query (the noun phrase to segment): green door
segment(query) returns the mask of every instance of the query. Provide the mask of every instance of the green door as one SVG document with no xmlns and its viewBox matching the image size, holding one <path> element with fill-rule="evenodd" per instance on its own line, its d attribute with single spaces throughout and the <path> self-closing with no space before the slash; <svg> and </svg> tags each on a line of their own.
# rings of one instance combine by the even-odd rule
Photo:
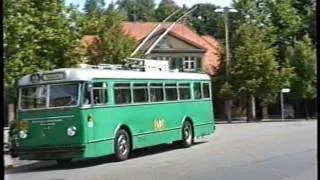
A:
<svg viewBox="0 0 320 180">
<path fill-rule="evenodd" d="M 101 111 L 105 111 L 108 101 L 107 87 L 107 83 L 105 81 L 101 80 L 94 80 L 92 83 L 91 92 L 90 90 L 91 100 L 91 109 L 90 116 L 88 120 L 88 139 L 90 139 L 94 141 L 103 139 L 106 135 L 101 133 L 103 133 L 103 129 L 105 126 L 104 122 L 106 117 L 105 114 L 101 114 Z"/>
</svg>

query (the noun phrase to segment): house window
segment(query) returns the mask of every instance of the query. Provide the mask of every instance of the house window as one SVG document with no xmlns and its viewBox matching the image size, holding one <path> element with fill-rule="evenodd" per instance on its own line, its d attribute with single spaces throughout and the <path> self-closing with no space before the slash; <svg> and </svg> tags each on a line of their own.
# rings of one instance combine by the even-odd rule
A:
<svg viewBox="0 0 320 180">
<path fill-rule="evenodd" d="M 172 58 L 169 56 L 158 56 L 154 58 L 157 60 L 165 60 L 170 61 Z"/>
<path fill-rule="evenodd" d="M 185 57 L 183 57 L 183 65 L 184 71 L 195 71 L 202 65 L 199 63 L 202 63 L 198 60 L 200 59 L 199 57 L 187 56 Z"/>
<path fill-rule="evenodd" d="M 165 38 L 164 36 L 156 46 L 156 48 L 163 49 L 168 49 L 172 48 L 172 47 L 169 42 L 168 38 L 165 36 Z"/>
</svg>

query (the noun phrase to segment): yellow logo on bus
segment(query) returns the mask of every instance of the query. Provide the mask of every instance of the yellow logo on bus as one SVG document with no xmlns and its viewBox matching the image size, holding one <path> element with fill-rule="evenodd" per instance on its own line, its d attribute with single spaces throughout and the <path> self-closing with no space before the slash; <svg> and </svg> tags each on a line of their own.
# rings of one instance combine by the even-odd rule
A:
<svg viewBox="0 0 320 180">
<path fill-rule="evenodd" d="M 154 120 L 154 128 L 156 131 L 160 131 L 164 129 L 164 119 L 160 119 L 158 120 Z"/>
<path fill-rule="evenodd" d="M 28 121 L 23 120 L 19 122 L 19 129 L 22 130 L 27 130 L 29 128 L 29 124 Z"/>
</svg>

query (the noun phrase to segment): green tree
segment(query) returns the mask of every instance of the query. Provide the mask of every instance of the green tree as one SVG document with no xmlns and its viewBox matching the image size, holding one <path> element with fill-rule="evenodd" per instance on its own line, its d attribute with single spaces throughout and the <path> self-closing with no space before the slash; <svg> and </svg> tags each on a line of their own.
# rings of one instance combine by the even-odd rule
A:
<svg viewBox="0 0 320 180">
<path fill-rule="evenodd" d="M 102 13 L 106 10 L 104 8 L 105 4 L 104 0 L 86 0 L 84 6 L 83 11 L 84 9 L 84 13 L 85 11 L 87 15 L 90 15 L 96 13 Z"/>
<path fill-rule="evenodd" d="M 312 40 L 314 45 L 315 45 L 316 39 L 316 1 L 314 0 L 297 0 L 293 1 L 293 6 L 296 10 L 298 14 L 301 18 L 302 24 L 297 35 L 297 40 L 302 40 L 305 35 L 308 34 Z"/>
<path fill-rule="evenodd" d="M 292 91 L 297 99 L 303 99 L 305 102 L 305 107 L 306 117 L 308 120 L 309 116 L 307 105 L 307 100 L 311 100 L 316 98 L 316 85 L 317 81 L 316 74 L 317 76 L 316 65 L 316 51 L 312 44 L 311 39 L 307 36 L 305 36 L 302 41 L 297 42 L 294 47 L 288 47 L 286 56 L 289 63 L 294 69 L 295 76 L 292 81 Z"/>
<path fill-rule="evenodd" d="M 124 13 L 127 17 L 127 20 L 130 21 L 136 22 L 137 21 L 145 21 L 143 22 L 150 21 L 154 21 L 154 9 L 155 5 L 154 0 L 118 0 L 117 5 L 118 3 L 118 10 L 119 10 Z"/>
<path fill-rule="evenodd" d="M 280 90 L 280 77 L 278 69 L 278 65 L 275 59 L 275 52 L 271 45 L 266 38 L 266 34 L 257 27 L 249 22 L 241 25 L 235 34 L 238 38 L 235 50 L 233 61 L 230 66 L 231 82 L 233 88 L 236 94 L 247 97 L 248 99 L 248 121 L 256 120 L 255 105 L 255 101 L 256 97 L 264 99 L 269 97 L 273 95 Z"/>
<path fill-rule="evenodd" d="M 5 1 L 4 22 L 4 56 L 5 64 L 5 88 L 10 101 L 14 100 L 16 84 L 17 80 L 24 75 L 43 70 L 48 70 L 56 68 L 75 66 L 77 64 L 77 60 L 72 57 L 72 51 L 77 44 L 78 44 L 76 36 L 73 31 L 71 22 L 67 19 L 70 10 L 65 7 L 63 0 L 55 1 L 44 1 L 39 2 L 38 0 L 22 0 L 17 3 L 16 1 L 9 0 Z"/>
<path fill-rule="evenodd" d="M 116 3 L 112 2 L 108 5 L 107 10 L 108 11 L 114 11 L 115 9 L 115 4 Z"/>
<path fill-rule="evenodd" d="M 156 20 L 160 22 L 162 21 L 168 16 L 180 8 L 173 0 L 163 0 L 159 3 L 158 7 L 155 11 L 155 16 Z M 171 21 L 175 21 L 178 17 L 177 15 L 171 18 Z"/>
<path fill-rule="evenodd" d="M 96 38 L 97 42 L 86 47 L 79 47 L 80 52 L 81 56 L 85 56 L 87 61 L 86 63 L 92 64 L 109 63 L 123 63 L 126 57 L 128 57 L 135 47 L 136 43 L 133 39 L 124 33 L 122 29 L 122 18 L 117 12 L 111 11 L 101 14 L 97 13 L 90 16 L 87 16 L 83 14 L 78 16 L 77 23 L 78 30 L 82 37 L 89 35 L 94 38 Z"/>
<path fill-rule="evenodd" d="M 273 1 L 267 1 L 266 3 L 268 8 L 270 9 L 271 13 L 270 21 L 272 22 L 274 29 L 273 34 L 276 38 L 275 44 L 274 45 L 277 49 L 277 59 L 281 64 L 284 63 L 285 59 L 285 54 L 286 48 L 294 43 L 296 38 L 297 38 L 297 34 L 300 29 L 302 25 L 302 19 L 299 15 L 297 11 L 293 6 L 293 4 L 294 0 L 277 0 Z"/>
<path fill-rule="evenodd" d="M 224 24 L 223 13 L 218 13 L 214 11 L 217 9 L 217 6 L 207 3 L 209 4 L 198 4 L 198 8 L 196 11 L 192 12 L 192 16 L 191 23 L 192 27 L 200 34 L 207 35 L 211 35 L 217 37 L 219 32 L 221 32 L 222 36 L 218 38 L 220 39 L 224 39 Z"/>
</svg>

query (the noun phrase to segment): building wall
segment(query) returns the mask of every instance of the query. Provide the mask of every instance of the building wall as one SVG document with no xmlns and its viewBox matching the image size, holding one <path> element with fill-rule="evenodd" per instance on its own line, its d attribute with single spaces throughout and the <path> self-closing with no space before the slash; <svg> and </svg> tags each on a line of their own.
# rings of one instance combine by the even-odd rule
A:
<svg viewBox="0 0 320 180">
<path fill-rule="evenodd" d="M 168 40 L 165 40 L 168 42 L 172 49 L 176 49 L 191 50 L 201 50 L 201 49 L 191 45 L 179 39 L 174 37 L 169 34 L 168 34 L 163 38 Z M 143 45 L 141 49 L 143 50 L 147 50 L 147 48 L 151 46 L 160 36 L 160 34 L 151 38 Z M 161 42 L 161 41 L 157 44 L 159 45 Z M 155 49 L 159 49 L 157 48 L 155 47 Z"/>
<path fill-rule="evenodd" d="M 165 60 L 169 61 L 170 69 L 178 69 L 182 71 L 196 72 L 203 71 L 203 64 L 205 52 L 207 50 L 196 47 L 173 36 L 167 34 L 164 39 L 162 39 L 146 58 L 148 59 Z M 145 52 L 151 45 L 160 35 L 157 35 L 146 42 L 142 48 Z"/>
</svg>

